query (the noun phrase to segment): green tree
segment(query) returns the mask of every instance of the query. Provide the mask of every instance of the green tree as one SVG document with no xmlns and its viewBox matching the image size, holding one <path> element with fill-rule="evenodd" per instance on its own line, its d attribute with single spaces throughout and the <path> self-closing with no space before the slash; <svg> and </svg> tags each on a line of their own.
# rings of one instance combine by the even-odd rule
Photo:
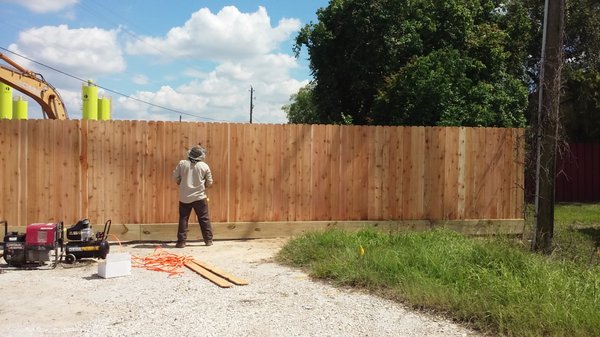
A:
<svg viewBox="0 0 600 337">
<path fill-rule="evenodd" d="M 286 113 L 289 124 L 315 124 L 320 122 L 316 114 L 316 109 L 313 97 L 314 83 L 310 83 L 299 89 L 298 94 L 293 94 L 290 98 L 290 104 L 286 105 L 282 108 Z"/>
<path fill-rule="evenodd" d="M 374 115 L 377 124 L 405 125 L 475 126 L 523 126 L 525 122 L 523 113 L 527 98 L 527 90 L 521 81 L 504 73 L 500 73 L 494 80 L 484 80 L 476 76 L 482 69 L 482 65 L 476 60 L 465 56 L 455 49 L 441 49 L 418 58 L 404 67 L 400 72 L 391 76 L 387 84 L 377 98 Z"/>
<path fill-rule="evenodd" d="M 564 92 L 561 103 L 561 111 L 563 130 L 569 142 L 600 142 L 600 71 L 597 69 L 575 69 L 567 64 L 564 73 L 565 81 Z"/>
<path fill-rule="evenodd" d="M 561 119 L 563 128 L 568 140 L 575 142 L 600 142 L 600 0 L 569 0 L 567 4 L 565 43 L 565 64 L 562 75 L 564 84 L 561 100 Z"/>
<path fill-rule="evenodd" d="M 563 84 L 562 90 L 559 127 L 566 140 L 578 142 L 597 142 L 600 138 L 600 95 L 597 91 L 600 87 L 600 0 L 570 0 L 566 2 L 564 47 L 563 51 L 565 59 L 561 76 Z M 521 44 L 519 50 L 526 51 L 517 58 L 522 59 L 522 66 L 526 71 L 526 75 L 523 79 L 529 90 L 529 106 L 527 115 L 533 125 L 538 108 L 538 94 L 540 57 L 541 49 L 544 1 L 536 0 L 525 0 L 510 2 L 511 12 L 505 27 L 510 34 L 512 43 Z M 529 23 L 529 29 L 511 28 L 522 26 L 524 17 Z M 518 30 L 525 34 L 516 34 Z"/>
<path fill-rule="evenodd" d="M 328 7 L 317 11 L 318 22 L 304 27 L 297 36 L 295 50 L 297 54 L 303 47 L 307 48 L 311 68 L 316 84 L 313 91 L 317 115 L 321 123 L 335 123 L 341 121 L 342 116 L 350 116 L 355 124 L 479 125 L 490 126 L 522 126 L 527 90 L 523 82 L 524 68 L 520 59 L 525 53 L 524 45 L 511 39 L 509 33 L 529 33 L 526 21 L 508 20 L 508 14 L 513 12 L 513 1 L 467 0 L 430 1 L 424 0 L 331 0 Z M 516 6 L 523 18 L 528 18 L 524 7 Z"/>
</svg>

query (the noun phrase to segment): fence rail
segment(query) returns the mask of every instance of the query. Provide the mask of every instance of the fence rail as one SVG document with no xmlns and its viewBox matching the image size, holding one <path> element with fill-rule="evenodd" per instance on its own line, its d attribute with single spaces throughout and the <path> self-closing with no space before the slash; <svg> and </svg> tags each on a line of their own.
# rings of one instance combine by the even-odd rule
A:
<svg viewBox="0 0 600 337">
<path fill-rule="evenodd" d="M 177 187 L 171 180 L 171 172 L 190 146 L 199 143 L 208 149 L 207 162 L 211 167 L 216 184 L 209 190 L 211 217 L 214 222 L 292 222 L 296 221 L 522 219 L 523 195 L 523 129 L 491 128 L 388 127 L 317 125 L 274 125 L 131 121 L 31 120 L 21 121 L 1 120 L 0 125 L 0 217 L 19 225 L 35 222 L 62 221 L 72 223 L 85 216 L 95 223 L 102 223 L 109 218 L 116 224 L 150 224 L 173 223 L 177 221 Z"/>
</svg>

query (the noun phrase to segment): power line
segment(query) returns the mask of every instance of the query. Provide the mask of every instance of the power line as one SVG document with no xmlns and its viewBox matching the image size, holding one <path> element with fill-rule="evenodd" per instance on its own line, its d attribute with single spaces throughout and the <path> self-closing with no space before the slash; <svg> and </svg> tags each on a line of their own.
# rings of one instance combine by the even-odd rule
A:
<svg viewBox="0 0 600 337">
<path fill-rule="evenodd" d="M 140 99 L 134 97 L 106 87 L 96 84 L 96 86 L 107 91 L 120 96 L 151 106 L 161 109 L 180 114 L 201 119 L 215 121 L 224 121 L 206 117 L 204 117 L 187 112 L 162 106 L 157 104 Z M 25 59 L 36 64 L 54 71 L 66 76 L 77 80 L 86 83 L 88 81 L 76 76 L 51 66 L 42 63 L 20 54 L 12 51 L 6 48 L 0 46 L 0 49 Z"/>
</svg>

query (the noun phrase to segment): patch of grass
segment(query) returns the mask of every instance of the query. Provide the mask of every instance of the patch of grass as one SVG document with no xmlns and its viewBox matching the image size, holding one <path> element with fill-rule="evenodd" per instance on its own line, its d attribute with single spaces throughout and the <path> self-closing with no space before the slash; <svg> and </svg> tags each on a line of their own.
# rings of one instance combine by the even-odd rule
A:
<svg viewBox="0 0 600 337">
<path fill-rule="evenodd" d="M 571 204 L 559 204 L 555 205 L 555 223 L 559 225 L 574 225 L 586 227 L 593 226 L 600 226 L 600 204 L 583 204 L 573 203 Z"/>
<path fill-rule="evenodd" d="M 506 240 L 476 240 L 451 231 L 439 230 L 424 232 L 386 234 L 372 230 L 353 232 L 332 230 L 324 232 L 306 234 L 290 241 L 276 256 L 279 262 L 306 269 L 315 277 L 331 280 L 339 284 L 365 289 L 380 295 L 397 299 L 415 307 L 432 309 L 446 313 L 450 317 L 467 323 L 483 331 L 510 336 L 585 336 L 596 335 L 600 329 L 600 267 L 589 268 L 569 261 L 557 261 L 516 248 Z M 365 254 L 361 255 L 359 249 L 364 246 Z"/>
<path fill-rule="evenodd" d="M 553 259 L 572 261 L 584 265 L 600 265 L 600 204 L 557 204 L 555 207 L 555 226 L 553 243 L 554 247 L 552 255 Z"/>
</svg>

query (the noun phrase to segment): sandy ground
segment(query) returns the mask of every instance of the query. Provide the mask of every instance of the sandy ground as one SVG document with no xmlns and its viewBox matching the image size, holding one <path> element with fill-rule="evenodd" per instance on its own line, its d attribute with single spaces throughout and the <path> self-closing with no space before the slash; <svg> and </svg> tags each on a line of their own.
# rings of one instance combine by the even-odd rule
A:
<svg viewBox="0 0 600 337">
<path fill-rule="evenodd" d="M 217 241 L 210 247 L 193 242 L 183 249 L 175 249 L 173 243 L 160 244 L 163 250 L 180 255 L 188 255 L 250 281 L 250 285 L 221 288 L 186 268 L 180 276 L 170 277 L 164 273 L 133 267 L 131 275 L 105 279 L 98 276 L 98 262 L 94 260 L 79 262 L 73 265 L 60 264 L 54 270 L 8 270 L 4 260 L 0 258 L 0 336 L 10 337 L 79 335 L 77 336 L 478 336 L 474 332 L 443 319 L 411 311 L 399 304 L 347 289 L 340 289 L 312 280 L 303 272 L 273 263 L 272 258 L 284 243 L 284 239 Z M 125 252 L 142 257 L 152 254 L 158 245 L 154 243 L 132 243 L 111 246 L 111 252 Z"/>
</svg>

